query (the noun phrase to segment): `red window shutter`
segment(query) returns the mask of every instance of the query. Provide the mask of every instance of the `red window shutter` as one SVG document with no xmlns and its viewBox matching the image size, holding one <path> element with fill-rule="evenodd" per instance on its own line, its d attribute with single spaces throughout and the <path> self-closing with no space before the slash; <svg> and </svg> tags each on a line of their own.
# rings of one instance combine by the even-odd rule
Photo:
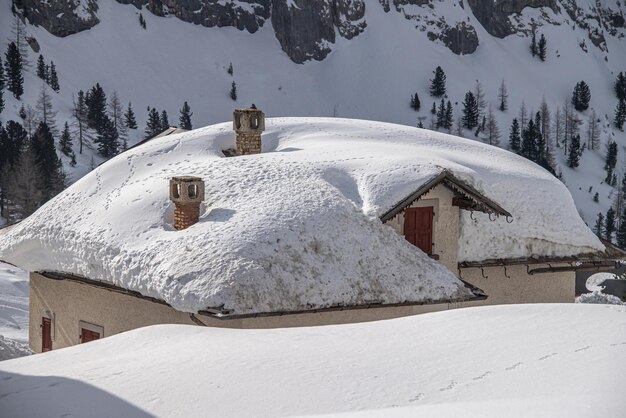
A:
<svg viewBox="0 0 626 418">
<path fill-rule="evenodd" d="M 404 219 L 404 233 L 406 240 L 419 248 L 428 255 L 432 254 L 433 221 L 434 217 L 433 207 L 419 207 L 417 208 L 409 208 L 405 210 Z"/>
</svg>

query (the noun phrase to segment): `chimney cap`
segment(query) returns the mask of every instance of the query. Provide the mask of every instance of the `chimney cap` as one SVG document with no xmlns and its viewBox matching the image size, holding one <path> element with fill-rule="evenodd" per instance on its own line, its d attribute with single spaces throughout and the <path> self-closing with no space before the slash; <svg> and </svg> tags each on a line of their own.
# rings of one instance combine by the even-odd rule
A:
<svg viewBox="0 0 626 418">
<path fill-rule="evenodd" d="M 204 201 L 205 193 L 205 184 L 202 178 L 193 176 L 175 176 L 170 179 L 170 199 L 177 204 L 199 204 Z"/>
</svg>

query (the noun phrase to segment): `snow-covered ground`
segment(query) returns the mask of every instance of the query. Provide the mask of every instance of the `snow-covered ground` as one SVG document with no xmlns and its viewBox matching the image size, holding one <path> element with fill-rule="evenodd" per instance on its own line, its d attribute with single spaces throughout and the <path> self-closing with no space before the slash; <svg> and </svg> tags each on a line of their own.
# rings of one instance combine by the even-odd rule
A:
<svg viewBox="0 0 626 418">
<path fill-rule="evenodd" d="M 371 303 L 394 303 L 468 298 L 467 290 L 455 276 L 380 221 L 379 217 L 445 170 L 512 213 L 512 219 L 490 217 L 485 213 L 462 211 L 459 230 L 459 261 L 541 256 L 570 256 L 604 250 L 603 245 L 581 220 L 567 188 L 547 171 L 515 154 L 477 142 L 427 130 L 387 123 L 337 118 L 271 118 L 266 121 L 262 154 L 225 159 L 222 150 L 235 147 L 235 135 L 229 122 L 156 139 L 120 155 L 94 170 L 7 232 L 0 231 L 0 258 L 32 271 L 61 271 L 106 281 L 167 301 L 178 310 L 190 312 L 221 306 L 236 313 L 275 312 Z M 205 180 L 205 201 L 199 222 L 182 232 L 172 227 L 173 205 L 169 197 L 169 178 L 180 175 L 196 175 Z"/>
<path fill-rule="evenodd" d="M 29 286 L 28 273 L 18 268 L 5 263 L 0 262 L 0 360 L 12 358 L 27 354 L 29 319 Z"/>
<path fill-rule="evenodd" d="M 264 330 L 239 330 L 167 325 L 148 327 L 78 346 L 0 363 L 0 409 L 9 417 L 57 416 L 190 417 L 299 416 L 338 414 L 362 416 L 589 417 L 624 417 L 624 403 L 621 389 L 626 371 L 626 306 L 568 304 L 496 306 L 462 309 L 378 322 L 335 326 Z"/>
</svg>

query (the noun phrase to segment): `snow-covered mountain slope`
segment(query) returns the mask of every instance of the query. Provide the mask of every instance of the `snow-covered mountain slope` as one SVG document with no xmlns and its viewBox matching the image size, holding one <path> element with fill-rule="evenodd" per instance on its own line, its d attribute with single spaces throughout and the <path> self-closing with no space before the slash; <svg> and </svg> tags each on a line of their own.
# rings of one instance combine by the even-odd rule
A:
<svg viewBox="0 0 626 418">
<path fill-rule="evenodd" d="M 53 101 L 59 112 L 57 125 L 69 119 L 72 96 L 100 82 L 109 95 L 116 89 L 123 102 L 131 100 L 138 114 L 140 128 L 144 126 L 146 105 L 167 110 L 173 123 L 185 99 L 192 106 L 195 127 L 231 119 L 232 108 L 257 104 L 270 116 L 336 116 L 388 121 L 415 126 L 422 116 L 427 127 L 432 100 L 427 93 L 434 66 L 441 65 L 447 75 L 448 97 L 453 104 L 455 117 L 460 116 L 462 96 L 480 80 L 487 100 L 496 108 L 498 88 L 503 78 L 509 90 L 509 111 L 496 113 L 504 146 L 509 127 L 523 100 L 529 111 L 536 110 L 544 97 L 553 114 L 570 96 L 575 83 L 584 79 L 591 88 L 591 104 L 602 121 L 602 144 L 612 139 L 626 145 L 626 136 L 610 126 L 617 101 L 611 87 L 619 71 L 626 71 L 626 30 L 618 19 L 625 6 L 611 1 L 577 1 L 531 2 L 551 5 L 543 8 L 524 7 L 519 15 L 500 14 L 494 21 L 492 7 L 475 1 L 365 1 L 363 16 L 353 13 L 354 20 L 340 18 L 322 33 L 346 34 L 340 23 L 367 24 L 356 37 L 325 35 L 309 44 L 329 49 L 322 61 L 311 60 L 297 65 L 284 50 L 286 42 L 296 49 L 300 31 L 287 41 L 276 33 L 283 31 L 275 17 L 280 0 L 272 7 L 272 18 L 257 18 L 254 33 L 231 26 L 209 28 L 188 23 L 176 18 L 177 11 L 163 18 L 142 9 L 146 30 L 138 24 L 139 9 L 113 1 L 83 1 L 78 5 L 80 18 L 91 19 L 90 7 L 97 3 L 97 24 L 90 29 L 61 38 L 52 35 L 41 26 L 27 25 L 28 34 L 36 38 L 46 59 L 55 61 L 62 89 Z M 604 185 L 603 149 L 585 153 L 578 169 L 565 168 L 563 150 L 555 150 L 564 178 L 585 220 L 592 225 L 597 212 L 605 212 L 612 201 L 612 187 Z M 455 33 L 448 30 L 464 23 L 473 27 L 479 43 L 472 55 L 456 55 L 445 45 Z M 528 35 L 533 20 L 549 42 L 546 63 L 530 56 Z M 10 0 L 0 1 L 0 39 L 9 39 L 11 25 Z M 25 77 L 26 92 L 22 101 L 34 105 L 41 83 L 32 70 Z M 232 2 L 239 14 L 268 8 L 269 3 L 260 0 L 256 3 Z M 74 181 L 88 170 L 92 152 L 78 156 L 77 169 L 71 169 Z M 4 120 L 15 118 L 21 104 L 5 94 L 7 107 L 0 117 Z M 409 108 L 409 96 L 418 91 L 423 109 L 418 113 Z M 512 22 L 513 34 L 503 38 L 500 24 L 502 19 Z M 286 2 L 290 14 L 298 13 L 304 2 Z M 595 47 L 589 36 L 597 29 L 605 39 Z M 232 101 L 228 95 L 233 80 L 237 83 L 238 101 Z M 623 167 L 624 148 L 620 146 L 618 169 Z M 233 77 L 225 71 L 232 61 L 234 69 Z M 599 191 L 599 203 L 592 202 L 594 192 Z M 580 116 L 585 122 L 591 109 Z M 462 134 L 473 138 L 473 133 L 465 130 Z M 184 19 L 194 21 L 191 11 Z M 133 132 L 135 142 L 142 132 Z M 293 15 L 291 23 L 301 22 Z"/>
<path fill-rule="evenodd" d="M 0 410 L 10 417 L 56 416 L 191 417 L 219 416 L 228 417 L 326 416 L 333 413 L 340 416 L 473 417 L 623 417 L 623 397 L 619 388 L 626 372 L 626 306 L 571 304 L 545 304 L 541 305 L 514 305 L 461 309 L 378 322 L 333 326 L 264 330 L 241 330 L 165 325 L 142 328 L 89 343 L 24 358 L 0 362 Z"/>
<path fill-rule="evenodd" d="M 394 303 L 459 299 L 471 296 L 455 276 L 380 221 L 380 217 L 445 170 L 509 212 L 513 219 L 489 219 L 488 214 L 463 212 L 459 229 L 458 261 L 462 261 L 588 254 L 605 248 L 580 219 L 568 190 L 551 174 L 520 156 L 477 142 L 427 130 L 386 123 L 335 118 L 279 118 L 266 120 L 262 154 L 225 158 L 222 150 L 235 148 L 235 137 L 230 122 L 159 138 L 117 156 L 91 172 L 12 229 L 0 232 L 0 258 L 31 271 L 59 271 L 107 281 L 168 302 L 179 310 L 191 312 L 222 306 L 236 314 L 285 311 L 380 302 Z M 192 174 L 204 179 L 206 195 L 199 222 L 180 232 L 172 228 L 174 207 L 169 196 L 169 179 L 173 176 Z"/>
</svg>

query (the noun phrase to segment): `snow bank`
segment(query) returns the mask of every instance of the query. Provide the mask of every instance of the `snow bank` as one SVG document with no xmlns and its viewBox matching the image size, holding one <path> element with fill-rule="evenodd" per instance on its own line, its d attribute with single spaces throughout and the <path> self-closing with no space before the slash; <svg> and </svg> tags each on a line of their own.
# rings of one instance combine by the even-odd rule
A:
<svg viewBox="0 0 626 418">
<path fill-rule="evenodd" d="M 595 291 L 590 293 L 579 295 L 581 296 L 576 297 L 576 303 L 601 304 L 622 305 L 626 305 L 619 298 L 613 295 L 605 294 L 599 291 Z"/>
<path fill-rule="evenodd" d="M 379 221 L 378 217 L 443 170 L 447 169 L 514 214 L 514 222 L 509 224 L 503 219 L 491 223 L 486 216 L 462 217 L 459 261 L 545 255 L 566 256 L 604 249 L 602 245 L 581 220 L 566 187 L 546 171 L 520 157 L 497 148 L 443 134 L 388 123 L 328 118 L 285 118 L 267 120 L 261 155 L 224 159 L 222 150 L 234 146 L 235 135 L 229 122 L 181 134 L 159 138 L 108 161 L 38 210 L 35 214 L 5 234 L 0 245 L 0 257 L 29 270 L 64 271 L 114 283 L 167 301 L 179 310 L 192 311 L 221 306 L 238 313 L 260 312 L 367 303 L 437 300 L 469 296 L 458 279 Z M 206 204 L 200 222 L 183 232 L 172 230 L 173 207 L 168 198 L 168 180 L 174 175 L 197 175 L 206 181 Z"/>
<path fill-rule="evenodd" d="M 67 416 L 172 417 L 268 417 L 340 414 L 362 416 L 547 417 L 553 418 L 612 417 L 624 416 L 623 391 L 619 391 L 626 369 L 626 307 L 576 304 L 539 304 L 498 306 L 453 310 L 385 321 L 333 326 L 262 330 L 242 330 L 165 325 L 143 328 L 73 347 L 0 363 L 0 410 L 9 417 Z"/>
<path fill-rule="evenodd" d="M 29 282 L 28 273 L 16 267 L 0 262 L 0 335 L 13 340 L 23 343 L 28 343 L 29 315 Z"/>
</svg>

